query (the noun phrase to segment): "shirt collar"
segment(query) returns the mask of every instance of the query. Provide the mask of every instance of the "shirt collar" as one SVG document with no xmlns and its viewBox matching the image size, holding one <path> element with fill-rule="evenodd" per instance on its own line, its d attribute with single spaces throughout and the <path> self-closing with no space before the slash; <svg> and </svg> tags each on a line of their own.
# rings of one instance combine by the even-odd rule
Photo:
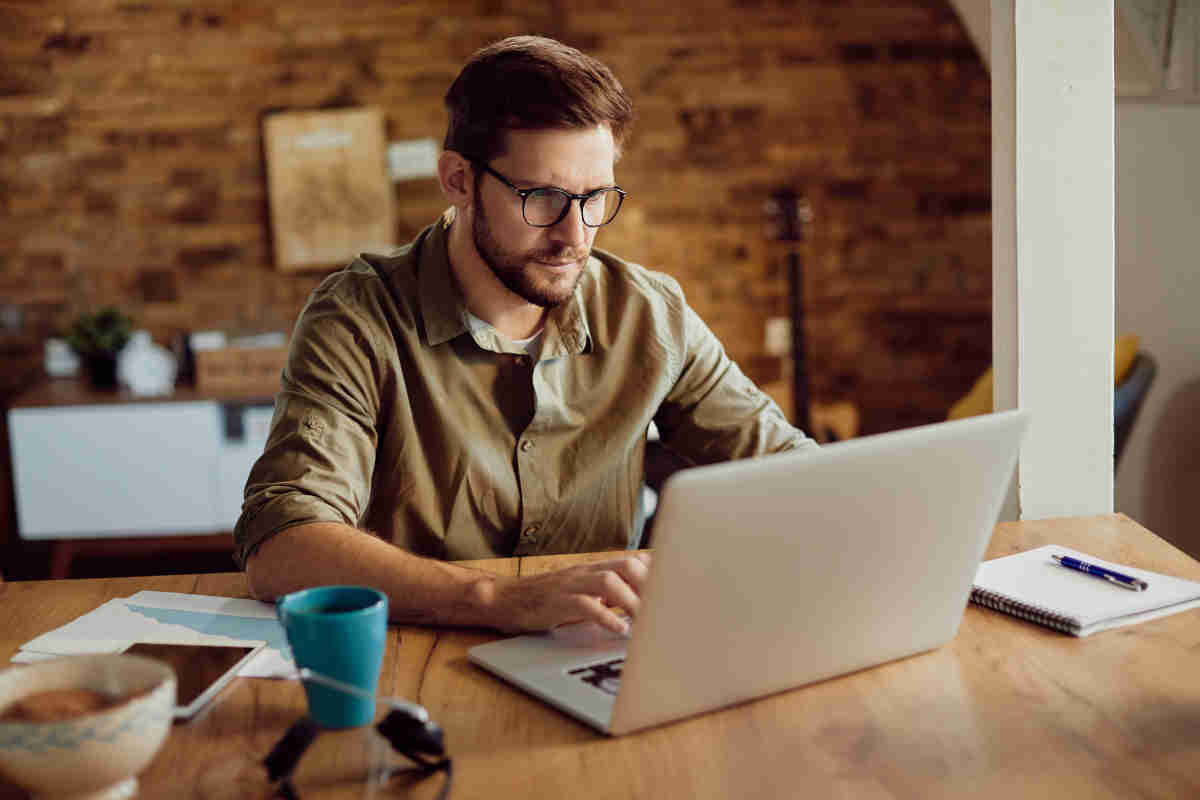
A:
<svg viewBox="0 0 1200 800">
<path fill-rule="evenodd" d="M 582 293 L 589 289 L 592 281 L 591 271 L 599 267 L 599 263 L 593 257 L 589 257 L 582 276 L 571 298 L 549 314 L 545 328 L 546 333 L 541 354 L 541 359 L 562 357 L 589 352 L 591 348 L 591 336 L 584 310 Z"/>
<path fill-rule="evenodd" d="M 421 248 L 417 266 L 418 278 L 418 300 L 429 346 L 436 346 L 469 331 L 464 313 L 465 304 L 453 277 L 448 256 L 448 229 L 454 217 L 449 209 L 431 228 Z"/>
<path fill-rule="evenodd" d="M 437 346 L 469 331 L 464 300 L 453 276 L 448 254 L 449 230 L 455 215 L 453 206 L 432 226 L 421 247 L 418 263 L 418 300 L 429 346 Z M 589 257 L 582 277 L 571 299 L 548 314 L 541 358 L 552 358 L 587 352 L 591 347 L 591 336 L 584 309 L 582 294 L 591 284 L 591 271 L 600 267 L 595 257 Z"/>
</svg>

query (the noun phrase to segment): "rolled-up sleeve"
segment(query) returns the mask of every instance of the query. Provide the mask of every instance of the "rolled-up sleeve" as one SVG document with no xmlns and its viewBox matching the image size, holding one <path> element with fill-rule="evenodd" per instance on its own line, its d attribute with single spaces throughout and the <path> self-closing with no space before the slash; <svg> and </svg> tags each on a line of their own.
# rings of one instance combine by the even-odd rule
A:
<svg viewBox="0 0 1200 800">
<path fill-rule="evenodd" d="M 252 469 L 246 485 L 241 516 L 234 530 L 235 558 L 241 568 L 263 542 L 288 527 L 311 522 L 337 522 L 356 526 L 367 510 L 376 450 L 380 384 L 383 379 L 376 332 L 345 300 L 343 293 L 355 289 L 344 284 L 357 278 L 344 274 L 329 279 L 313 296 L 296 324 L 266 447 Z"/>
<path fill-rule="evenodd" d="M 671 281 L 669 285 L 678 304 L 675 336 L 680 357 L 678 377 L 655 419 L 664 444 L 700 465 L 794 449 L 817 448 L 816 442 L 789 423 L 779 406 L 750 380 L 727 354 L 717 337 L 686 303 L 678 284 Z"/>
</svg>

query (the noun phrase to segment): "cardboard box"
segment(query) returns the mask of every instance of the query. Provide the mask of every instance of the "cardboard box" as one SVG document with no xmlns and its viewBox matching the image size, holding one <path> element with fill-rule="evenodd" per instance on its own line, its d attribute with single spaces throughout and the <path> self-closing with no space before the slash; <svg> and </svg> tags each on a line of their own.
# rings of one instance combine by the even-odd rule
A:
<svg viewBox="0 0 1200 800">
<path fill-rule="evenodd" d="M 280 375 L 286 365 L 288 351 L 286 347 L 231 347 L 209 350 L 197 350 L 194 355 L 196 388 L 201 391 L 243 393 L 259 392 L 272 397 L 280 390 Z"/>
</svg>

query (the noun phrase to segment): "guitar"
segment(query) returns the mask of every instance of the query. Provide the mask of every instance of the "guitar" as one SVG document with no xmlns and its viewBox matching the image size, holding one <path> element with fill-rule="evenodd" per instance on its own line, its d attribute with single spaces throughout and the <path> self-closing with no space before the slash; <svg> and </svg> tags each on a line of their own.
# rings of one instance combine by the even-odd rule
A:
<svg viewBox="0 0 1200 800">
<path fill-rule="evenodd" d="M 791 327 L 790 370 L 792 407 L 794 423 L 819 441 L 826 442 L 850 438 L 858 434 L 859 418 L 857 409 L 853 404 L 844 402 L 830 404 L 810 403 L 804 324 L 805 316 L 803 266 L 800 253 L 796 245 L 804 240 L 805 226 L 812 222 L 813 216 L 808 202 L 795 189 L 788 187 L 773 191 L 765 205 L 771 241 L 793 243 L 788 252 L 788 270 L 789 304 Z"/>
</svg>

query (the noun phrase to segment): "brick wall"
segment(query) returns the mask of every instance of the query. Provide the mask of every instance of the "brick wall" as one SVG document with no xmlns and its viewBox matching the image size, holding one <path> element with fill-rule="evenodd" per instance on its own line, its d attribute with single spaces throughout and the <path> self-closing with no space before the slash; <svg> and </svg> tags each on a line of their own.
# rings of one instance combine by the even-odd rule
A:
<svg viewBox="0 0 1200 800">
<path fill-rule="evenodd" d="M 762 207 L 773 191 L 791 187 L 808 199 L 815 217 L 798 251 L 805 266 L 809 368 L 814 399 L 855 401 L 867 433 L 938 419 L 988 363 L 990 347 L 989 79 L 946 0 L 705 0 L 682 2 L 477 0 L 452 4 L 385 0 L 281 2 L 65 1 L 0 6 L 0 303 L 19 306 L 36 340 L 85 308 L 118 302 L 163 342 L 176 330 L 213 327 L 253 330 L 287 327 L 322 273 L 282 274 L 273 269 L 260 129 L 264 114 L 275 109 L 373 104 L 386 110 L 390 139 L 442 137 L 445 121 L 440 98 L 468 54 L 495 38 L 521 31 L 554 35 L 610 63 L 633 95 L 640 118 L 617 177 L 632 197 L 600 245 L 679 277 L 691 301 L 750 375 L 764 382 L 779 378 L 779 361 L 763 354 L 763 319 L 787 313 L 786 260 L 790 245 L 769 241 Z M 424 226 L 444 205 L 433 179 L 397 183 L 398 243 Z M 11 379 L 20 357 L 6 351 L 3 372 Z"/>
</svg>

